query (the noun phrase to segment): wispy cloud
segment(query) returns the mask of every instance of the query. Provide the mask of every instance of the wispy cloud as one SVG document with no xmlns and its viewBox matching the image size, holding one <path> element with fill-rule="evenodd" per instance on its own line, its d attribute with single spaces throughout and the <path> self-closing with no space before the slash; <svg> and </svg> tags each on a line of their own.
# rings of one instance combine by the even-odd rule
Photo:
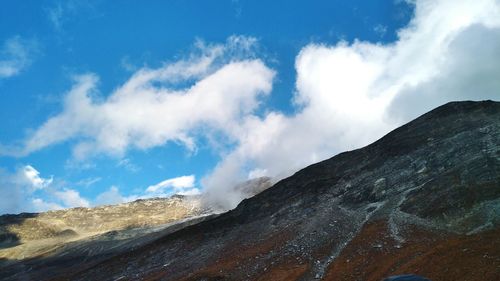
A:
<svg viewBox="0 0 500 281">
<path fill-rule="evenodd" d="M 102 178 L 100 177 L 91 177 L 89 178 L 85 178 L 75 183 L 75 185 L 80 186 L 87 187 L 85 188 L 89 187 L 102 180 Z"/>
<path fill-rule="evenodd" d="M 242 14 L 243 9 L 242 8 L 242 4 L 240 0 L 231 0 L 231 3 L 233 7 L 234 11 L 235 14 L 234 14 L 236 18 L 240 18 Z"/>
<path fill-rule="evenodd" d="M 147 187 L 146 192 L 149 193 L 160 193 L 164 192 L 169 189 L 171 189 L 175 191 L 178 191 L 193 188 L 194 186 L 195 181 L 195 177 L 194 175 L 190 175 L 188 176 L 184 176 L 168 179 L 154 185 Z"/>
<path fill-rule="evenodd" d="M 0 48 L 0 79 L 4 78 L 8 78 L 19 74 L 28 67 L 30 66 L 34 58 L 38 52 L 38 43 L 34 40 L 30 40 L 24 39 L 19 36 L 15 36 L 6 40 Z"/>
<path fill-rule="evenodd" d="M 65 10 L 65 9 L 62 2 L 56 2 L 53 6 L 47 9 L 46 8 L 47 14 L 47 16 L 49 20 L 52 24 L 56 30 L 60 30 L 62 26 L 63 22 L 63 17 Z"/>
<path fill-rule="evenodd" d="M 45 12 L 48 20 L 52 25 L 56 31 L 60 32 L 64 30 L 64 25 L 66 24 L 76 17 L 83 15 L 88 18 L 97 15 L 96 1 L 76 0 L 56 0 L 49 6 L 45 8 Z"/>
<path fill-rule="evenodd" d="M 382 38 L 386 35 L 387 31 L 387 26 L 381 24 L 377 24 L 373 29 L 373 30 L 378 36 Z"/>
<path fill-rule="evenodd" d="M 259 105 L 258 98 L 270 93 L 274 71 L 264 65 L 261 60 L 252 58 L 252 50 L 256 39 L 243 37 L 232 37 L 224 44 L 207 45 L 200 41 L 196 43 L 197 51 L 185 59 L 164 66 L 158 69 L 143 68 L 135 73 L 129 80 L 106 99 L 94 99 L 98 79 L 96 75 L 89 74 L 76 77 L 76 83 L 64 99 L 64 110 L 59 114 L 49 119 L 26 140 L 24 148 L 16 150 L 11 149 L 2 153 L 24 155 L 51 145 L 74 139 L 78 142 L 73 151 L 76 159 L 84 159 L 97 153 L 121 156 L 130 148 L 146 149 L 163 145 L 168 142 L 180 143 L 193 152 L 196 148 L 196 136 L 202 126 L 205 132 L 231 134 L 234 128 L 238 127 L 244 116 L 253 112 Z"/>
<path fill-rule="evenodd" d="M 135 173 L 139 172 L 141 169 L 138 165 L 134 164 L 129 158 L 123 158 L 118 162 L 116 166 L 119 167 L 121 167 L 125 169 L 130 172 Z"/>
</svg>

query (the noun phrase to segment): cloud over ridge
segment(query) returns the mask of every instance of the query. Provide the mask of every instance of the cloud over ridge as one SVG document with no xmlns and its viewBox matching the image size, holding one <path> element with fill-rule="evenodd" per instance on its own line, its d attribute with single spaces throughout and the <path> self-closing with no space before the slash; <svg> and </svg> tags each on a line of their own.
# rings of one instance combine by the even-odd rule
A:
<svg viewBox="0 0 500 281">
<path fill-rule="evenodd" d="M 337 153 L 367 145 L 399 125 L 443 103 L 454 100 L 498 99 L 500 94 L 500 3 L 495 0 L 474 0 L 452 1 L 416 0 L 413 18 L 406 27 L 398 31 L 397 40 L 388 44 L 359 41 L 349 42 L 341 41 L 334 45 L 310 44 L 304 46 L 296 58 L 296 90 L 292 98 L 296 111 L 292 114 L 269 110 L 257 115 L 258 110 L 265 109 L 265 96 L 271 94 L 275 73 L 255 51 L 257 39 L 234 35 L 223 44 L 207 44 L 198 40 L 194 54 L 175 62 L 167 63 L 158 68 L 143 68 L 137 71 L 123 84 L 107 96 L 99 96 L 97 74 L 87 74 L 76 77 L 74 85 L 65 97 L 62 111 L 42 124 L 27 137 L 22 148 L 8 151 L 3 149 L 0 154 L 25 155 L 62 142 L 74 141 L 73 152 L 74 158 L 82 160 L 100 154 L 122 157 L 131 149 L 144 150 L 172 143 L 180 144 L 195 153 L 199 137 L 219 138 L 224 150 L 216 167 L 200 180 L 206 197 L 229 210 L 241 201 L 242 195 L 232 189 L 239 181 L 257 176 L 270 176 L 276 179 L 282 178 L 307 165 L 325 159 Z M 125 200 L 113 186 L 101 199 L 105 202 Z M 162 190 L 161 182 L 156 189 Z M 173 186 L 171 182 L 162 186 Z"/>
<path fill-rule="evenodd" d="M 213 199 L 229 208 L 234 207 L 241 199 L 240 195 L 229 196 L 225 195 L 238 180 L 256 171 L 264 175 L 274 176 L 279 179 L 307 165 L 330 157 L 336 153 L 357 148 L 369 144 L 394 128 L 441 104 L 455 100 L 500 99 L 500 48 L 500 2 L 493 0 L 438 1 L 428 0 L 416 0 L 414 17 L 407 26 L 399 31 L 397 41 L 387 44 L 356 41 L 350 43 L 342 41 L 335 45 L 311 44 L 304 47 L 296 58 L 297 81 L 294 101 L 299 111 L 294 115 L 288 116 L 280 112 L 269 112 L 265 117 L 248 116 L 241 129 L 239 136 L 239 146 L 229 153 L 203 181 Z"/>
</svg>

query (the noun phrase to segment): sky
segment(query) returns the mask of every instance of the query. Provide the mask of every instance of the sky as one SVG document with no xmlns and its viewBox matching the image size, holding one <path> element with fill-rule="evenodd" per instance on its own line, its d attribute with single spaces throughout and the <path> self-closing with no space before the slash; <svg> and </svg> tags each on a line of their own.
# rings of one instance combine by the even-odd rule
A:
<svg viewBox="0 0 500 281">
<path fill-rule="evenodd" d="M 243 198 L 233 187 L 243 181 L 263 176 L 279 180 L 310 164 L 371 143 L 398 126 L 446 102 L 458 100 L 500 99 L 500 0 L 376 0 L 284 1 L 216 0 L 120 1 L 119 5 L 111 1 L 22 1 L 6 0 L 0 10 L 0 183 L 0 213 L 36 212 L 74 207 L 89 207 L 178 194 L 198 194 L 226 209 L 234 208 Z"/>
</svg>

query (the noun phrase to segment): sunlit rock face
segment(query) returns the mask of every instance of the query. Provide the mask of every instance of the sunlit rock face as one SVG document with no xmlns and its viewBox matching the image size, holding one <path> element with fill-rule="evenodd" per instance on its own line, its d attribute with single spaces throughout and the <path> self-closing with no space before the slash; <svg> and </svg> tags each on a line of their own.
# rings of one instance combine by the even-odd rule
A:
<svg viewBox="0 0 500 281">
<path fill-rule="evenodd" d="M 108 257 L 144 244 L 165 234 L 206 219 L 220 211 L 216 206 L 212 206 L 203 200 L 203 195 L 174 195 L 168 198 L 141 199 L 127 203 L 89 208 L 76 208 L 38 213 L 25 213 L 17 215 L 6 215 L 0 216 L 0 266 L 10 265 L 20 260 L 24 260 L 42 255 L 55 259 L 62 256 L 84 257 L 88 259 L 103 256 Z M 233 188 L 247 197 L 253 196 L 269 187 L 271 179 L 266 177 L 261 177 L 240 183 Z"/>
<path fill-rule="evenodd" d="M 122 239 L 127 230 L 93 240 L 89 239 L 84 246 L 73 246 L 70 251 L 61 250 L 55 255 L 19 261 L 6 260 L 0 271 L 0 278 L 7 280 L 31 279 L 37 280 L 301 280 L 382 280 L 387 277 L 408 274 L 422 275 L 432 280 L 498 280 L 498 263 L 500 256 L 500 102 L 453 102 L 440 107 L 395 130 L 376 142 L 364 148 L 339 154 L 329 159 L 305 168 L 251 198 L 243 200 L 235 209 L 223 214 L 202 217 L 133 239 Z M 123 251 L 95 253 L 96 249 L 114 247 L 122 241 Z M 74 232 L 67 232 L 68 237 L 74 236 Z"/>
<path fill-rule="evenodd" d="M 90 233 L 101 233 L 113 230 L 118 230 L 128 228 L 159 225 L 194 215 L 201 212 L 199 198 L 195 197 L 174 196 L 170 198 L 160 198 L 140 200 L 128 203 L 90 208 L 76 208 L 33 214 L 8 215 L 0 217 L 2 230 L 15 233 L 22 242 L 53 237 L 65 230 L 71 230 L 79 234 Z"/>
<path fill-rule="evenodd" d="M 125 238 L 139 237 L 159 230 L 173 223 L 210 214 L 211 210 L 200 205 L 200 196 L 183 196 L 175 195 L 169 198 L 161 198 L 147 199 L 116 205 L 103 206 L 92 208 L 77 208 L 39 213 L 25 213 L 17 215 L 8 215 L 0 216 L 0 257 L 10 260 L 15 260 L 28 258 L 43 254 L 49 256 L 63 246 L 72 242 L 79 242 L 111 236 Z"/>
</svg>

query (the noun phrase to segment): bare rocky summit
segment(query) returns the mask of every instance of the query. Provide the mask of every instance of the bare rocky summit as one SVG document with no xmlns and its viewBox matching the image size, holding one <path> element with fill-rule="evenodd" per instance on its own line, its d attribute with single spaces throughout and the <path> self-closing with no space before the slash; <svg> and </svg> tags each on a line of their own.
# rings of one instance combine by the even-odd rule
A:
<svg viewBox="0 0 500 281">
<path fill-rule="evenodd" d="M 353 151 L 342 153 L 322 162 L 309 166 L 253 197 L 245 200 L 232 211 L 161 231 L 124 250 L 100 256 L 79 252 L 68 255 L 40 256 L 15 262 L 9 261 L 0 270 L 0 278 L 7 280 L 320 280 L 349 280 L 378 281 L 390 275 L 413 273 L 425 276 L 434 281 L 468 280 L 473 281 L 500 280 L 500 102 L 485 101 L 481 102 L 453 102 L 440 107 L 395 130 L 369 146 Z M 95 243 L 88 243 L 86 247 L 97 247 Z"/>
<path fill-rule="evenodd" d="M 0 215 L 0 268 L 12 273 L 11 280 L 24 279 L 25 262 L 43 257 L 45 264 L 53 263 L 57 269 L 61 264 L 74 263 L 95 263 L 148 243 L 157 238 L 185 227 L 215 216 L 221 210 L 212 207 L 199 195 L 190 196 L 174 195 L 168 198 L 139 199 L 133 202 L 89 208 L 76 208 L 38 213 L 25 213 L 14 215 Z M 250 197 L 271 186 L 271 178 L 263 177 L 244 182 L 234 187 L 235 192 L 245 197 Z M 51 267 L 44 267 L 39 274 L 51 273 Z"/>
<path fill-rule="evenodd" d="M 16 260 L 20 260 L 40 256 L 55 256 L 66 251 L 73 246 L 84 245 L 98 241 L 107 241 L 118 245 L 133 239 L 142 237 L 161 230 L 176 222 L 180 222 L 194 218 L 203 217 L 212 213 L 209 209 L 202 207 L 199 196 L 183 196 L 175 195 L 169 198 L 140 199 L 133 202 L 92 208 L 76 208 L 38 213 L 25 213 L 17 215 L 6 215 L 0 216 L 0 258 L 4 260 L 3 264 L 9 264 Z M 108 249 L 103 249 L 94 252 L 97 254 Z"/>
<path fill-rule="evenodd" d="M 151 226 L 163 224 L 197 214 L 202 212 L 198 197 L 194 197 L 176 196 L 168 198 L 141 199 L 128 203 L 88 208 L 83 207 L 39 213 L 25 213 L 18 215 L 8 215 L 0 216 L 0 227 L 2 234 L 8 232 L 16 235 L 23 242 L 59 236 L 66 231 L 70 231 L 77 234 L 90 233 L 102 233 L 114 230 L 147 226 Z"/>
</svg>

